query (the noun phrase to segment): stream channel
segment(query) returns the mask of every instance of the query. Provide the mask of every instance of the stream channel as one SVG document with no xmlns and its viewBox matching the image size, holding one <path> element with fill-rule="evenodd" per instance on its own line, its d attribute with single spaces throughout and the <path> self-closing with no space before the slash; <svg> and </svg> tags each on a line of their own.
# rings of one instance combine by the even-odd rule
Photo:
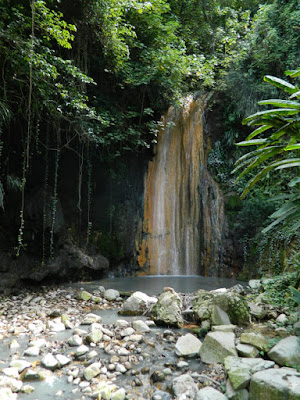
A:
<svg viewBox="0 0 300 400">
<path fill-rule="evenodd" d="M 114 383 L 119 387 L 125 387 L 129 399 L 150 399 L 151 395 L 158 388 L 153 386 L 150 378 L 154 371 L 162 371 L 168 368 L 173 372 L 166 379 L 163 385 L 167 385 L 176 377 L 188 371 L 200 374 L 204 367 L 199 358 L 189 359 L 185 368 L 181 369 L 176 367 L 179 359 L 175 354 L 175 344 L 179 336 L 187 332 L 187 329 L 172 329 L 169 336 L 165 334 L 168 327 L 153 326 L 148 334 L 144 334 L 144 341 L 136 346 L 135 356 L 136 362 L 132 363 L 132 369 L 125 374 L 118 375 Z M 238 283 L 245 284 L 235 280 L 219 278 L 206 278 L 198 276 L 148 276 L 146 277 L 115 278 L 89 282 L 83 282 L 68 284 L 62 287 L 63 291 L 76 293 L 83 289 L 91 293 L 101 286 L 125 292 L 141 291 L 149 295 L 159 295 L 165 286 L 172 287 L 179 293 L 192 293 L 200 289 L 211 290 L 223 287 L 231 287 Z M 83 393 L 76 385 L 67 382 L 67 371 L 75 366 L 81 367 L 78 361 L 74 360 L 71 364 L 51 374 L 46 380 L 38 382 L 27 382 L 36 389 L 30 394 L 18 393 L 18 400 L 43 400 L 58 399 L 73 400 L 90 399 L 89 395 Z M 37 336 L 44 338 L 48 343 L 60 344 L 60 353 L 72 357 L 73 348 L 67 345 L 67 341 L 74 333 L 73 328 L 60 332 L 44 332 Z M 114 330 L 113 324 L 119 319 L 124 319 L 130 322 L 134 320 L 147 320 L 146 316 L 128 316 L 118 315 L 118 308 L 104 309 L 86 310 L 102 317 L 102 323 L 106 328 Z M 0 341 L 1 369 L 8 367 L 13 355 L 17 352 L 9 347 L 13 336 L 8 336 Z M 29 342 L 28 334 L 15 337 L 20 346 L 17 350 L 20 359 L 24 359 L 22 355 Z M 111 355 L 105 353 L 102 348 L 94 347 L 98 354 L 92 362 L 101 361 L 108 366 Z M 33 363 L 37 361 L 37 357 L 26 356 L 26 360 Z M 80 325 L 80 329 L 88 331 L 90 326 Z M 132 383 L 137 377 L 140 382 L 141 386 Z M 148 368 L 148 374 L 140 373 L 143 369 Z"/>
</svg>

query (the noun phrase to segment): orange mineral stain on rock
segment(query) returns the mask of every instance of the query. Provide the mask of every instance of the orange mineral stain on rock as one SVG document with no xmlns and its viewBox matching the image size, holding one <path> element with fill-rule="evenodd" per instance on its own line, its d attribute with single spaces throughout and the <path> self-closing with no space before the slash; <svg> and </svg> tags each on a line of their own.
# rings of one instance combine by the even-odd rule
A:
<svg viewBox="0 0 300 400">
<path fill-rule="evenodd" d="M 140 268 L 150 274 L 189 275 L 213 275 L 221 268 L 222 260 L 221 244 L 223 231 L 223 198 L 218 186 L 213 180 L 206 168 L 206 160 L 204 148 L 203 117 L 205 100 L 195 101 L 192 97 L 188 97 L 183 107 L 171 107 L 162 119 L 162 126 L 159 132 L 155 158 L 149 162 L 148 170 L 144 182 L 144 213 L 136 240 L 137 257 Z"/>
</svg>

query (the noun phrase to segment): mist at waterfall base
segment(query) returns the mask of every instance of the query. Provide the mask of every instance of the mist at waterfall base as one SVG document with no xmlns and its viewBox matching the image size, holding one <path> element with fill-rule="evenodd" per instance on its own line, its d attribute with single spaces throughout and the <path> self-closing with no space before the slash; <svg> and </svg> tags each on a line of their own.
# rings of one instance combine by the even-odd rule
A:
<svg viewBox="0 0 300 400">
<path fill-rule="evenodd" d="M 136 253 L 141 272 L 151 275 L 190 275 L 223 276 L 223 246 L 225 226 L 224 215 L 224 202 L 222 193 L 207 169 L 207 146 L 205 142 L 203 124 L 204 112 L 206 104 L 205 98 L 196 100 L 190 96 L 185 99 L 183 106 L 171 107 L 162 119 L 157 141 L 154 158 L 149 162 L 148 169 L 144 179 L 144 208 L 136 239 Z"/>
</svg>

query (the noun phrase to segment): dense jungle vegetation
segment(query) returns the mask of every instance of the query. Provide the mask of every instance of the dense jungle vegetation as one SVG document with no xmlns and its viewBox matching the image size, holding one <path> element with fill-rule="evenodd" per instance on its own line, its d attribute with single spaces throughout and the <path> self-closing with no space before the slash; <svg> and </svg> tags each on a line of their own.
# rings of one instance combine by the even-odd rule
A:
<svg viewBox="0 0 300 400">
<path fill-rule="evenodd" d="M 127 154 L 149 152 L 156 141 L 160 118 L 170 104 L 179 103 L 188 92 L 210 92 L 214 94 L 210 114 L 217 119 L 222 128 L 208 156 L 208 165 L 227 196 L 227 208 L 232 217 L 232 227 L 244 243 L 245 264 L 255 252 L 266 271 L 271 264 L 276 273 L 281 271 L 283 262 L 299 265 L 299 257 L 287 248 L 299 251 L 299 217 L 300 213 L 299 180 L 299 93 L 297 87 L 299 75 L 295 72 L 300 64 L 300 6 L 298 0 L 230 0 L 153 0 L 149 1 L 127 0 L 0 0 L 0 194 L 1 218 L 4 222 L 12 207 L 17 217 L 10 226 L 15 238 L 15 251 L 17 255 L 26 247 L 24 208 L 32 177 L 39 180 L 43 195 L 43 213 L 41 246 L 43 262 L 53 256 L 58 193 L 65 185 L 60 180 L 60 160 L 67 151 L 78 155 L 78 214 L 82 215 L 82 197 L 86 208 L 80 229 L 88 242 L 93 229 L 90 214 L 95 159 L 112 165 Z M 291 111 L 255 115 L 253 119 L 245 118 L 263 109 L 256 102 L 272 98 L 282 102 L 265 102 L 260 104 Z M 232 172 L 239 157 L 242 168 L 249 167 L 236 184 Z M 286 84 L 268 84 L 262 79 L 266 74 L 290 81 Z M 242 203 L 239 197 L 247 186 L 248 177 L 257 183 Z M 252 127 L 241 126 L 243 121 L 260 126 L 263 137 L 251 135 Z M 248 156 L 248 147 L 243 146 L 247 137 L 258 148 Z M 266 136 L 265 125 L 283 133 L 274 137 Z M 0 241 L 7 244 L 7 228 L 3 222 Z M 276 229 L 264 229 L 273 221 L 277 217 Z M 265 169 L 258 178 L 254 167 Z M 50 222 L 46 212 L 48 206 L 51 211 Z M 267 166 L 273 161 L 276 172 Z M 284 78 L 286 70 L 294 71 Z M 294 88 L 282 93 L 287 87 Z"/>
</svg>

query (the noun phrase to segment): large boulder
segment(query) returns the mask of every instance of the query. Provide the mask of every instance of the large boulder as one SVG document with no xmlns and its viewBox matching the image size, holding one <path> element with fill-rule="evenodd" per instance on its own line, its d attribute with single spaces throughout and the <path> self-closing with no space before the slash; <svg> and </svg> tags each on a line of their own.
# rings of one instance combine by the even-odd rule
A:
<svg viewBox="0 0 300 400">
<path fill-rule="evenodd" d="M 220 324 L 220 314 L 222 315 L 221 324 L 226 324 L 230 323 L 238 325 L 244 325 L 248 324 L 250 319 L 249 308 L 246 299 L 241 295 L 233 291 L 212 291 L 208 292 L 201 289 L 195 295 L 193 302 L 193 310 L 198 320 L 215 320 L 215 324 Z M 220 312 L 221 309 L 224 313 Z"/>
<path fill-rule="evenodd" d="M 252 374 L 259 371 L 274 367 L 274 361 L 268 361 L 258 358 L 242 358 L 230 356 L 226 357 L 224 365 L 225 365 L 225 369 L 232 385 L 234 390 L 238 391 L 247 387 L 250 381 Z"/>
<path fill-rule="evenodd" d="M 201 341 L 193 335 L 189 333 L 187 333 L 187 334 L 181 337 L 179 337 L 175 346 L 175 350 L 176 354 L 180 357 L 193 357 L 199 355 L 199 352 L 202 345 Z"/>
<path fill-rule="evenodd" d="M 258 372 L 253 375 L 251 379 L 250 388 L 250 400 L 296 400 L 300 400 L 300 375 L 297 371 L 290 368 L 282 368 L 278 369 L 270 369 Z"/>
<path fill-rule="evenodd" d="M 180 327 L 183 325 L 182 310 L 182 302 L 180 297 L 177 293 L 172 290 L 167 290 L 160 295 L 157 303 L 153 306 L 152 311 L 152 318 L 156 323 L 165 325 L 170 326 Z"/>
<path fill-rule="evenodd" d="M 269 358 L 274 361 L 281 366 L 290 366 L 295 368 L 300 369 L 300 337 L 294 336 L 290 336 L 279 341 L 268 353 Z"/>
<path fill-rule="evenodd" d="M 157 302 L 157 298 L 148 296 L 148 295 L 142 292 L 137 291 L 132 294 L 123 304 L 122 308 L 120 309 L 119 314 L 126 315 L 141 315 L 149 311 L 152 306 Z"/>
<path fill-rule="evenodd" d="M 234 333 L 226 332 L 209 332 L 206 336 L 203 342 L 202 346 L 200 350 L 200 355 L 202 362 L 210 364 L 223 363 L 227 356 L 237 356 L 237 352 L 235 346 L 235 337 Z"/>
<path fill-rule="evenodd" d="M 254 346 L 261 351 L 266 351 L 268 348 L 269 344 L 269 340 L 264 336 L 260 334 L 257 334 L 253 332 L 246 332 L 241 334 L 240 340 L 242 344 L 249 344 Z"/>
</svg>

